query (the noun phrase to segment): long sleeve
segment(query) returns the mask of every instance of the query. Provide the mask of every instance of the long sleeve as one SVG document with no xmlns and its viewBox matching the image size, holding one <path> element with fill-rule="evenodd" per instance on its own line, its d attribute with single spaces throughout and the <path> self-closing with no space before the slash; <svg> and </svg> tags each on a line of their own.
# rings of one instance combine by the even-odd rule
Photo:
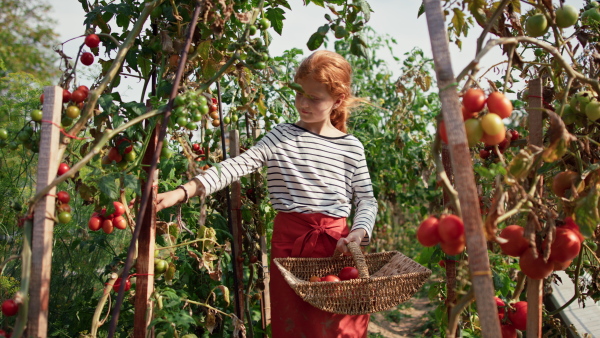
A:
<svg viewBox="0 0 600 338">
<path fill-rule="evenodd" d="M 355 213 L 352 226 L 352 230 L 358 229 L 362 229 L 366 230 L 366 234 L 361 243 L 361 245 L 369 245 L 376 218 L 378 207 L 377 202 L 374 196 L 372 185 L 365 157 L 363 152 L 363 156 L 359 162 L 352 180 L 352 189 L 354 193 L 354 197 Z"/>
</svg>

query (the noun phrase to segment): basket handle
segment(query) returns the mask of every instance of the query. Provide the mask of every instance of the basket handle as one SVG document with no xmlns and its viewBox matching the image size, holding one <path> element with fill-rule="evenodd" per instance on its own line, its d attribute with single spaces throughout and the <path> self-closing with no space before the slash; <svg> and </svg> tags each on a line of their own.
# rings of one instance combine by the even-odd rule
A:
<svg viewBox="0 0 600 338">
<path fill-rule="evenodd" d="M 369 278 L 368 266 L 367 266 L 365 257 L 360 248 L 359 244 L 355 242 L 349 242 L 347 246 L 352 255 L 355 265 L 359 272 L 359 278 Z M 343 254 L 336 250 L 333 257 L 339 257 Z"/>
</svg>

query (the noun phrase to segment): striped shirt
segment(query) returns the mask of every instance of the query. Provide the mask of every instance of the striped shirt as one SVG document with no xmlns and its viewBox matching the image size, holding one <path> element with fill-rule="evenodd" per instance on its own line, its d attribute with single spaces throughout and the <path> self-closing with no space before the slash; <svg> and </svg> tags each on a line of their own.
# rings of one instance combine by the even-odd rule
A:
<svg viewBox="0 0 600 338">
<path fill-rule="evenodd" d="M 348 217 L 351 211 L 352 199 L 356 208 L 351 230 L 360 229 L 366 230 L 366 235 L 361 244 L 366 246 L 370 240 L 377 212 L 377 202 L 374 197 L 362 143 L 354 136 L 349 134 L 339 137 L 327 137 L 316 134 L 293 124 L 281 124 L 265 135 L 257 144 L 238 156 L 226 160 L 196 177 L 204 185 L 207 195 L 222 189 L 240 177 L 247 175 L 262 167 L 267 165 L 267 184 L 271 203 L 274 209 L 282 212 L 321 213 L 334 217 Z"/>
</svg>

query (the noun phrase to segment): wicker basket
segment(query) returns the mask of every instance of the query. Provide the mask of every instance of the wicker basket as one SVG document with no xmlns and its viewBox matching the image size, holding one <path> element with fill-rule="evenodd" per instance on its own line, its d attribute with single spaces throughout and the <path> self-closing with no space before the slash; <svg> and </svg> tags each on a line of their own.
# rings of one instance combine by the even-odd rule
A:
<svg viewBox="0 0 600 338">
<path fill-rule="evenodd" d="M 399 252 L 395 251 L 367 254 L 362 253 L 358 244 L 351 242 L 348 246 L 353 256 L 338 256 L 323 258 L 275 258 L 274 262 L 291 288 L 305 301 L 322 310 L 333 313 L 353 315 L 372 313 L 389 309 L 411 298 L 431 275 L 431 271 Z M 342 268 L 347 266 L 355 266 L 359 271 L 360 278 L 356 279 L 337 282 L 309 282 L 310 276 L 324 276 L 330 274 L 337 275 Z"/>
</svg>

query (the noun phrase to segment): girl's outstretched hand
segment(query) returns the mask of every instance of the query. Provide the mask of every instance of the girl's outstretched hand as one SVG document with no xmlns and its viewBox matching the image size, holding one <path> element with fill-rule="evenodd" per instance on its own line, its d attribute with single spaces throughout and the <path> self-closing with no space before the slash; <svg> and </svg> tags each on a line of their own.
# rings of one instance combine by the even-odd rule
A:
<svg viewBox="0 0 600 338">
<path fill-rule="evenodd" d="M 360 244 L 366 234 L 366 230 L 362 229 L 356 229 L 349 233 L 347 237 L 339 239 L 336 246 L 336 251 L 341 252 L 342 254 L 347 256 L 352 254 L 351 253 L 347 246 L 348 243 L 353 242 Z"/>
<path fill-rule="evenodd" d="M 156 210 L 157 212 L 161 210 L 172 206 L 184 201 L 185 197 L 185 193 L 182 189 L 176 188 L 178 189 L 173 190 L 163 193 L 158 194 L 156 199 L 157 205 Z"/>
</svg>

